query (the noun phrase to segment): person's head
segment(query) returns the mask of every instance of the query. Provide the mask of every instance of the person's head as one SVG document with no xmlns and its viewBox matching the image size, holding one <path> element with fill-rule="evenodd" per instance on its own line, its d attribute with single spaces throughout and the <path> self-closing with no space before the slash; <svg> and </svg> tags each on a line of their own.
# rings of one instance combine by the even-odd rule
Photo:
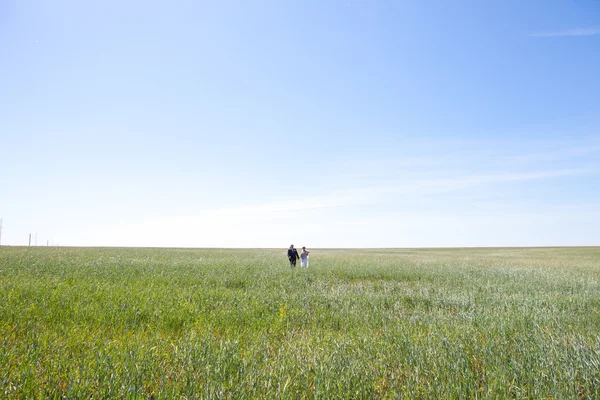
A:
<svg viewBox="0 0 600 400">
<path fill-rule="evenodd" d="M 290 248 L 294 248 L 294 245 L 292 244 L 291 243 Z"/>
<path fill-rule="evenodd" d="M 302 250 L 306 250 L 306 247 L 304 246 L 303 245 Z"/>
</svg>

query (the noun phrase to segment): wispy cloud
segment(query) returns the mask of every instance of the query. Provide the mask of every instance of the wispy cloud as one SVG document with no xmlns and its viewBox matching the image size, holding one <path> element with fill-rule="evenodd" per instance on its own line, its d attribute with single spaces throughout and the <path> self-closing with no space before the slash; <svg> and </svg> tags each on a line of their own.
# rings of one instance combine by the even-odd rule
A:
<svg viewBox="0 0 600 400">
<path fill-rule="evenodd" d="M 175 215 L 162 218 L 161 221 L 173 221 L 191 223 L 213 221 L 238 223 L 242 221 L 260 221 L 272 219 L 282 220 L 289 219 L 295 219 L 300 213 L 314 210 L 370 204 L 376 201 L 377 190 L 369 188 L 354 188 L 356 189 L 340 190 L 316 196 L 308 196 L 295 199 L 254 204 L 242 205 L 234 207 L 210 208 L 197 210 L 193 215 Z"/>
<path fill-rule="evenodd" d="M 399 195 L 416 197 L 450 192 L 483 185 L 542 180 L 573 176 L 596 174 L 600 173 L 597 168 L 576 168 L 529 172 L 505 173 L 467 175 L 462 175 L 448 178 L 432 179 L 398 180 L 383 182 L 379 182 L 380 186 L 362 187 L 335 191 L 315 196 L 309 196 L 297 199 L 221 208 L 205 209 L 200 210 L 194 215 L 166 217 L 170 220 L 187 221 L 208 221 L 208 220 L 237 222 L 244 220 L 284 219 L 294 218 L 301 212 L 321 209 L 376 204 L 389 196 Z"/>
<path fill-rule="evenodd" d="M 525 229 L 518 238 L 513 232 L 515 224 L 527 226 L 548 222 L 548 218 L 558 218 L 554 210 L 535 203 L 536 215 L 516 215 L 531 206 L 513 207 L 513 214 L 506 216 L 506 210 L 511 210 L 510 205 L 482 205 L 488 214 L 471 216 L 460 210 L 450 211 L 444 206 L 449 194 L 473 188 L 464 194 L 467 201 L 475 199 L 486 191 L 477 191 L 478 186 L 508 184 L 512 182 L 529 182 L 600 173 L 598 168 L 574 168 L 531 171 L 471 174 L 461 174 L 444 178 L 382 181 L 370 187 L 359 187 L 322 193 L 292 199 L 228 207 L 199 209 L 189 215 L 174 215 L 116 224 L 93 230 L 85 240 L 75 237 L 64 240 L 81 245 L 100 243 L 117 246 L 228 247 L 276 247 L 287 246 L 289 240 L 309 240 L 311 245 L 322 247 L 379 247 L 403 245 L 417 246 L 432 245 L 456 246 L 460 245 L 539 244 L 530 240 L 541 237 Z M 403 199 L 418 200 L 433 196 L 435 201 L 424 208 L 401 205 Z M 573 205 L 571 214 L 579 218 L 591 218 L 581 210 L 581 204 L 564 203 L 565 206 Z M 463 236 L 458 235 L 455 228 L 459 225 L 467 228 Z M 594 202 L 583 210 L 597 209 Z M 592 214 L 592 221 L 598 221 L 600 214 Z M 546 244 L 565 244 L 557 239 Z M 560 215 L 565 221 L 569 210 Z M 389 203 L 398 205 L 390 208 Z M 497 209 L 505 210 L 503 215 Z"/>
<path fill-rule="evenodd" d="M 536 37 L 558 37 L 581 36 L 587 36 L 600 35 L 600 28 L 575 28 L 573 29 L 565 30 L 561 31 L 541 32 L 533 33 L 529 36 Z"/>
</svg>

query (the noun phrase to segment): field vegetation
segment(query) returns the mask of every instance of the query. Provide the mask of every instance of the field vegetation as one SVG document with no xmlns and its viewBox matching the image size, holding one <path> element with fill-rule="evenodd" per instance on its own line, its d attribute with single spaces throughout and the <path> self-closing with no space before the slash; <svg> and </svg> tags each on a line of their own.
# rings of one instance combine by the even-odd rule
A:
<svg viewBox="0 0 600 400">
<path fill-rule="evenodd" d="M 0 247 L 0 397 L 5 398 L 374 398 L 540 398 L 551 399 L 600 398 L 600 248 L 312 250 L 309 270 L 289 268 L 284 250 L 153 249 Z"/>
</svg>

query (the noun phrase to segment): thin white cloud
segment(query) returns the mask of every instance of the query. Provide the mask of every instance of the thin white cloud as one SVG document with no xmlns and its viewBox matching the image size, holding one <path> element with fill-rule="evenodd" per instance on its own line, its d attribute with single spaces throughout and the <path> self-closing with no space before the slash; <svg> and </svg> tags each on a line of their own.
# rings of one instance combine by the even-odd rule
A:
<svg viewBox="0 0 600 400">
<path fill-rule="evenodd" d="M 489 184 L 532 181 L 600 173 L 599 169 L 554 169 L 538 171 L 523 171 L 515 173 L 466 174 L 446 178 L 403 180 L 380 182 L 372 187 L 360 187 L 286 200 L 217 208 L 199 209 L 191 215 L 174 215 L 95 228 L 82 237 L 65 237 L 62 242 L 74 245 L 91 245 L 101 243 L 105 245 L 122 246 L 209 247 L 276 247 L 287 246 L 291 240 L 314 246 L 327 247 L 362 247 L 444 245 L 471 245 L 504 244 L 495 238 L 513 239 L 515 244 L 530 244 L 525 236 L 516 239 L 508 230 L 507 224 L 501 215 L 492 214 L 484 232 L 479 219 L 473 219 L 470 230 L 463 229 L 465 237 L 454 236 L 451 231 L 458 225 L 464 226 L 462 211 L 454 213 L 434 207 L 423 215 L 423 210 L 399 207 L 395 210 L 387 210 L 384 214 L 371 212 L 378 209 L 380 204 L 408 197 L 418 199 L 427 196 L 436 196 Z M 507 231 L 503 235 L 497 234 L 494 223 Z M 582 210 L 574 207 L 573 214 L 581 215 Z M 361 212 L 356 212 L 352 207 L 363 207 Z M 547 244 L 562 243 L 558 240 L 554 242 L 548 239 Z M 485 237 L 489 241 L 477 241 Z M 512 222 L 520 220 L 515 216 Z M 600 213 L 592 218 L 600 218 Z"/>
<path fill-rule="evenodd" d="M 197 210 L 196 215 L 178 216 L 170 216 L 163 219 L 173 221 L 203 221 L 212 220 L 224 222 L 230 221 L 237 222 L 244 220 L 283 219 L 294 218 L 300 212 L 327 208 L 356 206 L 370 204 L 375 204 L 387 196 L 396 194 L 416 196 L 450 192 L 476 186 L 488 184 L 530 181 L 600 173 L 597 169 L 560 169 L 547 171 L 469 175 L 438 179 L 420 179 L 400 181 L 387 181 L 383 185 L 371 187 L 362 187 L 351 189 L 334 191 L 323 195 L 309 196 L 295 200 L 278 201 L 240 206 Z"/>
<path fill-rule="evenodd" d="M 360 204 L 370 200 L 370 189 L 365 189 L 357 188 L 332 192 L 326 195 L 314 196 L 309 196 L 295 200 L 276 201 L 266 203 L 234 207 L 210 209 L 205 209 L 203 213 L 221 217 L 237 217 L 245 215 L 263 214 L 279 214 L 307 210 L 336 207 Z"/>
<path fill-rule="evenodd" d="M 497 184 L 551 179 L 571 176 L 592 175 L 596 175 L 600 173 L 599 168 L 574 168 L 570 169 L 551 170 L 532 172 L 497 173 L 455 176 L 444 178 L 424 179 L 420 179 L 400 181 L 389 181 L 383 186 L 369 189 L 372 196 L 396 193 L 415 196 L 428 195 L 450 192 L 488 184 Z"/>
<path fill-rule="evenodd" d="M 492 174 L 475 175 L 446 180 L 436 180 L 431 182 L 435 183 L 439 183 L 442 188 L 448 185 L 451 189 L 482 184 L 494 183 L 528 181 L 555 178 L 568 176 L 594 174 L 598 172 L 596 169 L 582 168 L 576 168 L 572 169 L 565 169 L 545 171 Z"/>
<path fill-rule="evenodd" d="M 562 31 L 544 32 L 539 32 L 530 34 L 530 36 L 535 37 L 559 37 L 582 36 L 587 36 L 600 35 L 600 28 L 576 28 Z"/>
<path fill-rule="evenodd" d="M 579 158 L 580 159 L 584 156 L 592 156 L 597 154 L 600 155 L 600 144 L 590 143 L 584 146 L 557 149 L 544 152 L 539 152 L 510 156 L 506 157 L 506 161 L 512 164 L 516 162 L 524 162 L 528 163 L 533 162 L 552 162 L 560 160 L 571 160 Z"/>
</svg>

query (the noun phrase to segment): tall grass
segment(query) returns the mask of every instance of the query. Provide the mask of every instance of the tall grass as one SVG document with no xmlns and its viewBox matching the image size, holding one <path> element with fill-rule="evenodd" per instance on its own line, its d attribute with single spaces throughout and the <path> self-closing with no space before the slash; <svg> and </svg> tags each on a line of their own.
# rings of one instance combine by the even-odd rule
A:
<svg viewBox="0 0 600 400">
<path fill-rule="evenodd" d="M 73 398 L 355 398 L 600 398 L 600 248 L 405 250 L 314 250 L 309 270 L 290 269 L 283 250 L 10 248 L 0 247 L 0 398 L 68 397 Z"/>
</svg>

